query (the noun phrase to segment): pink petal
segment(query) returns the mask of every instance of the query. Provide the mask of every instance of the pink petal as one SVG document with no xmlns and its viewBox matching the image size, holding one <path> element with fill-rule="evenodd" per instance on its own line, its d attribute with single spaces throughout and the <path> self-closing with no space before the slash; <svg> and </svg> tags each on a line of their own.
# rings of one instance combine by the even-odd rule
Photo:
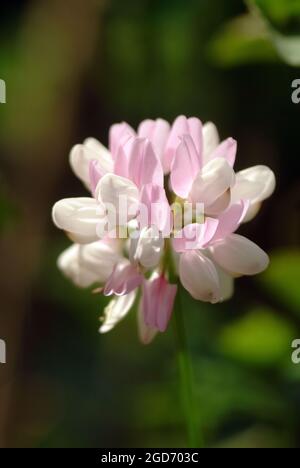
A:
<svg viewBox="0 0 300 468">
<path fill-rule="evenodd" d="M 160 296 L 160 305 L 159 312 L 157 318 L 157 324 L 158 328 L 162 333 L 166 330 L 172 314 L 176 295 L 177 291 L 177 285 L 168 283 L 162 275 L 160 281 L 159 298 Z"/>
<path fill-rule="evenodd" d="M 202 123 L 199 119 L 195 117 L 192 117 L 188 119 L 188 121 L 189 133 L 193 141 L 200 159 L 201 159 L 201 166 L 202 164 L 203 142 L 203 128 Z"/>
<path fill-rule="evenodd" d="M 214 236 L 216 231 L 218 227 L 219 221 L 213 218 L 207 218 L 203 224 L 198 224 L 196 223 L 185 226 L 181 231 L 177 233 L 173 240 L 173 247 L 176 252 L 183 252 L 191 250 L 200 249 L 206 247 Z"/>
<path fill-rule="evenodd" d="M 236 231 L 246 215 L 250 204 L 249 200 L 241 200 L 232 205 L 225 211 L 218 216 L 219 224 L 214 236 L 212 242 L 222 239 Z"/>
<path fill-rule="evenodd" d="M 152 328 L 146 325 L 143 312 L 143 307 L 142 300 L 141 300 L 138 308 L 138 312 L 137 316 L 138 320 L 138 332 L 140 341 L 144 344 L 147 345 L 152 342 L 156 335 L 157 335 L 158 331 L 156 328 Z"/>
<path fill-rule="evenodd" d="M 146 119 L 141 122 L 138 128 L 137 133 L 138 137 L 142 138 L 146 138 L 151 139 L 151 137 L 152 137 L 155 125 L 155 120 L 150 119 Z"/>
<path fill-rule="evenodd" d="M 158 185 L 148 184 L 143 186 L 140 196 L 140 203 L 144 205 L 147 210 L 147 214 L 148 214 L 146 222 L 141 222 L 140 228 L 148 226 L 155 226 L 166 236 L 169 234 L 172 227 L 171 211 L 164 188 Z"/>
<path fill-rule="evenodd" d="M 148 327 L 157 329 L 163 333 L 166 329 L 172 313 L 175 298 L 177 290 L 177 286 L 168 283 L 163 275 L 145 281 L 144 279 L 142 302 L 142 307 L 145 323 Z"/>
<path fill-rule="evenodd" d="M 189 134 L 189 130 L 186 116 L 180 115 L 182 116 L 177 117 L 172 125 L 168 140 L 167 140 L 164 157 L 164 168 L 166 172 L 170 172 L 172 162 L 175 155 L 176 150 L 180 143 L 179 137 L 185 134 Z"/>
<path fill-rule="evenodd" d="M 181 115 L 175 119 L 170 132 L 169 137 L 167 141 L 163 161 L 165 173 L 167 173 L 170 171 L 175 154 L 178 147 L 180 143 L 180 138 L 184 135 L 190 135 L 192 139 L 198 153 L 201 158 L 202 156 L 203 141 L 202 130 L 202 124 L 200 120 L 196 118 L 191 118 L 187 119 L 185 116 Z"/>
<path fill-rule="evenodd" d="M 237 150 L 237 142 L 233 138 L 229 138 L 224 141 L 220 143 L 216 149 L 214 150 L 209 159 L 221 158 L 225 158 L 232 168 L 234 166 Z"/>
<path fill-rule="evenodd" d="M 109 133 L 109 148 L 113 158 L 114 160 L 116 157 L 120 146 L 124 145 L 124 144 L 130 137 L 134 137 L 136 134 L 134 130 L 127 123 L 123 122 L 121 123 L 112 125 L 110 128 Z"/>
<path fill-rule="evenodd" d="M 163 187 L 163 182 L 164 176 L 161 162 L 154 152 L 153 148 L 149 140 L 145 139 L 137 138 L 133 141 L 129 159 L 128 174 L 130 179 L 141 189 L 145 184 L 155 184 Z"/>
<path fill-rule="evenodd" d="M 118 150 L 117 156 L 115 158 L 114 169 L 114 173 L 119 176 L 127 178 L 129 178 L 128 163 L 128 155 L 127 155 L 123 146 L 120 146 Z"/>
<path fill-rule="evenodd" d="M 159 280 L 159 276 L 155 279 L 149 280 L 144 280 L 143 284 L 142 297 L 142 308 L 144 319 L 145 324 L 149 327 L 157 329 L 156 322 L 156 312 L 159 306 L 158 302 L 157 287 L 157 280 Z"/>
<path fill-rule="evenodd" d="M 130 178 L 129 173 L 129 160 L 135 136 L 128 136 L 127 139 L 123 139 L 121 144 L 119 145 L 118 150 L 114 158 L 114 173 L 117 175 L 122 176 L 120 177 Z"/>
<path fill-rule="evenodd" d="M 106 283 L 103 293 L 106 297 L 114 294 L 118 296 L 124 295 L 129 293 L 138 287 L 142 283 L 143 277 L 129 261 L 127 260 L 118 263 L 115 267 L 111 275 Z"/>
<path fill-rule="evenodd" d="M 194 180 L 201 168 L 201 161 L 200 156 L 196 149 L 195 145 L 191 136 L 189 135 L 183 135 L 181 141 L 176 151 L 175 156 L 171 165 L 171 183 L 173 191 L 179 196 L 186 199 L 188 196 Z"/>
<path fill-rule="evenodd" d="M 102 170 L 100 165 L 98 161 L 96 160 L 91 160 L 89 164 L 89 173 L 90 185 L 92 193 L 95 194 L 95 192 L 97 185 L 99 181 L 103 176 L 104 175 L 104 171 Z"/>
<path fill-rule="evenodd" d="M 159 158 L 162 159 L 164 149 L 165 149 L 166 142 L 168 138 L 170 130 L 170 126 L 168 122 L 162 119 L 153 120 L 145 120 L 140 124 L 137 132 L 139 137 L 144 138 L 148 138 L 151 142 L 153 146 L 154 150 Z"/>
<path fill-rule="evenodd" d="M 205 213 L 209 216 L 217 216 L 224 211 L 230 206 L 231 200 L 231 190 L 229 189 L 218 198 L 210 205 L 205 207 Z"/>
</svg>

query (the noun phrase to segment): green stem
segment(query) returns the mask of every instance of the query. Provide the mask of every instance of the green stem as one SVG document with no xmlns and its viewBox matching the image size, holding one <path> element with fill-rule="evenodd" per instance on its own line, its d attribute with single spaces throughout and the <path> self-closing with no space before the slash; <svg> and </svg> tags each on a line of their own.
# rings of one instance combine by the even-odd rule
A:
<svg viewBox="0 0 300 468">
<path fill-rule="evenodd" d="M 182 403 L 185 416 L 188 440 L 188 445 L 190 448 L 203 447 L 201 436 L 196 424 L 196 414 L 194 401 L 193 380 L 191 362 L 188 350 L 184 318 L 181 305 L 181 286 L 177 274 L 172 253 L 171 241 L 168 239 L 165 246 L 165 257 L 163 260 L 163 267 L 168 273 L 169 281 L 178 284 L 178 288 L 174 308 L 173 317 L 174 331 L 177 349 L 178 366 L 179 370 L 181 395 Z"/>
<path fill-rule="evenodd" d="M 185 330 L 184 319 L 181 306 L 180 295 L 180 288 L 179 286 L 177 294 L 174 311 L 174 329 L 177 348 L 178 366 L 179 367 L 180 381 L 181 395 L 183 407 L 185 414 L 188 439 L 188 446 L 191 448 L 199 447 L 199 433 L 196 427 L 195 411 L 193 387 L 192 371 L 190 358 L 187 345 L 186 332 Z"/>
</svg>

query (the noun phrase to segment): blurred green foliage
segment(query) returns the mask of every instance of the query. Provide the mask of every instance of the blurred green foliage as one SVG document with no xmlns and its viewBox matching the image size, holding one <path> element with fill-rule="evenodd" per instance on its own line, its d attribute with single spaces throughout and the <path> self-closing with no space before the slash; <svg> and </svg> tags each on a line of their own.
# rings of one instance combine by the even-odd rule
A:
<svg viewBox="0 0 300 468">
<path fill-rule="evenodd" d="M 236 66 L 241 64 L 274 61 L 280 58 L 290 65 L 295 66 L 300 66 L 300 4 L 299 0 L 246 0 L 250 9 L 250 13 L 234 19 L 224 26 L 214 38 L 209 48 L 209 52 L 215 62 L 223 66 Z"/>
<path fill-rule="evenodd" d="M 17 221 L 20 215 L 18 208 L 15 202 L 11 200 L 7 191 L 3 185 L 0 189 L 0 231 L 1 235 L 6 229 L 11 229 L 16 226 Z"/>
<path fill-rule="evenodd" d="M 264 25 L 250 14 L 246 14 L 232 20 L 223 27 L 215 36 L 208 49 L 209 56 L 218 64 L 222 66 L 235 66 L 252 63 L 272 63 L 278 61 L 278 57 L 274 48 L 266 35 Z"/>
<path fill-rule="evenodd" d="M 300 290 L 299 286 L 300 272 L 300 250 L 294 249 L 289 250 L 282 250 L 273 253 L 270 268 L 261 275 L 260 280 L 265 288 L 283 304 L 283 305 L 292 310 L 300 317 Z"/>
<path fill-rule="evenodd" d="M 183 304 L 194 371 L 197 420 L 208 446 L 229 447 L 275 447 L 300 446 L 300 367 L 291 363 L 291 340 L 300 337 L 299 170 L 299 108 L 291 103 L 291 82 L 297 71 L 287 64 L 294 62 L 283 53 L 280 59 L 272 33 L 289 38 L 299 34 L 299 2 L 295 0 L 259 0 L 251 2 L 260 11 L 250 15 L 244 2 L 237 0 L 173 0 L 109 0 L 99 15 L 99 44 L 91 58 L 78 94 L 74 96 L 70 146 L 93 134 L 107 144 L 107 130 L 112 122 L 125 120 L 134 125 L 143 118 L 162 116 L 172 121 L 176 114 L 184 113 L 215 121 L 223 138 L 231 134 L 239 139 L 238 169 L 261 163 L 270 165 L 278 176 L 278 189 L 271 201 L 267 202 L 255 221 L 241 228 L 241 232 L 270 252 L 270 268 L 257 279 L 237 279 L 235 296 L 228 302 L 214 306 L 197 302 L 183 291 Z M 67 148 L 61 157 L 65 162 L 42 215 L 45 229 L 39 266 L 29 287 L 17 380 L 16 413 L 10 422 L 11 445 L 42 447 L 181 447 L 185 445 L 184 420 L 178 393 L 177 369 L 172 327 L 149 347 L 143 347 L 137 340 L 135 309 L 108 335 L 98 335 L 99 318 L 107 301 L 100 295 L 74 287 L 56 268 L 57 255 L 70 244 L 50 223 L 51 204 L 60 198 L 87 194 L 68 168 Z M 68 95 L 68 87 L 59 85 L 76 58 L 76 49 L 69 57 L 66 53 L 68 16 L 60 18 L 59 28 L 42 28 L 37 20 L 31 23 L 35 38 L 33 51 L 26 50 L 22 26 L 28 20 L 30 1 L 14 9 L 12 1 L 1 34 L 0 68 L 8 84 L 8 104 L 0 109 L 0 147 L 3 158 L 3 179 L 0 192 L 0 229 L 8 236 L 11 229 L 18 228 L 19 212 L 12 175 L 22 177 L 29 145 L 50 168 L 53 141 L 43 141 L 44 130 L 62 118 L 58 110 L 52 107 L 52 97 Z M 29 191 L 39 181 L 29 177 L 25 188 Z M 26 113 L 17 98 L 25 93 Z M 17 146 L 23 157 L 15 161 L 13 152 Z M 59 57 L 53 52 L 61 40 Z M 33 199 L 28 211 L 33 210 L 38 200 Z M 34 224 L 30 228 L 31 236 L 37 236 Z M 35 63 L 43 50 L 43 62 Z M 15 96 L 10 94 L 11 86 L 17 91 Z"/>
<path fill-rule="evenodd" d="M 273 311 L 263 307 L 260 307 L 252 310 L 244 316 L 223 328 L 220 338 L 220 346 L 224 354 L 243 362 L 257 366 L 269 366 L 281 364 L 281 362 L 289 359 L 290 353 L 290 345 L 296 333 L 295 328 L 285 319 L 277 315 Z"/>
<path fill-rule="evenodd" d="M 300 24 L 300 4 L 299 0 L 247 0 L 249 1 L 257 6 L 261 10 L 264 15 L 271 23 L 274 27 L 284 32 L 291 33 L 293 30 L 299 34 Z"/>
</svg>

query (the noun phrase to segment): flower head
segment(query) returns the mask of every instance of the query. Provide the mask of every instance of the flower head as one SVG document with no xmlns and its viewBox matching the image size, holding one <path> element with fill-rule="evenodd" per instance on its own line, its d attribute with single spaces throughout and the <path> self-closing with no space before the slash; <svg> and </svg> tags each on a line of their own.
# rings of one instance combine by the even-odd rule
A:
<svg viewBox="0 0 300 468">
<path fill-rule="evenodd" d="M 139 336 L 144 343 L 150 342 L 158 332 L 165 331 L 171 316 L 177 289 L 176 276 L 183 286 L 195 299 L 215 303 L 228 299 L 233 294 L 233 278 L 243 275 L 254 275 L 264 270 L 269 262 L 267 254 L 251 241 L 235 233 L 240 224 L 250 220 L 258 213 L 261 203 L 273 193 L 275 186 L 275 176 L 267 166 L 257 166 L 235 173 L 234 166 L 237 149 L 237 142 L 232 137 L 221 142 L 215 125 L 211 123 L 202 124 L 199 119 L 179 116 L 171 126 L 163 119 L 142 121 L 136 132 L 126 123 L 112 125 L 109 134 L 109 150 L 94 138 L 89 138 L 81 145 L 75 145 L 70 154 L 70 163 L 73 170 L 91 193 L 91 197 L 62 199 L 53 206 L 52 218 L 57 227 L 64 230 L 74 243 L 58 258 L 58 266 L 77 286 L 86 287 L 97 284 L 104 295 L 113 297 L 104 311 L 100 332 L 104 333 L 112 329 L 130 310 L 141 292 L 138 310 Z"/>
</svg>

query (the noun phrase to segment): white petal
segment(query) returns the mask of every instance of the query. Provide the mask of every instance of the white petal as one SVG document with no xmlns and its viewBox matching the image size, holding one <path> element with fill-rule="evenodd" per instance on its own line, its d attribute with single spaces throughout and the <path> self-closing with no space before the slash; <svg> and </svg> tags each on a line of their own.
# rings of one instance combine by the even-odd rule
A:
<svg viewBox="0 0 300 468">
<path fill-rule="evenodd" d="M 104 150 L 108 158 L 109 156 L 110 158 L 110 153 L 108 149 L 98 140 L 97 139 L 92 137 L 89 137 L 84 140 L 83 145 L 97 153 L 97 152 L 100 153 Z"/>
<path fill-rule="evenodd" d="M 205 164 L 209 161 L 209 157 L 217 147 L 219 144 L 220 140 L 217 128 L 216 127 L 212 122 L 207 122 L 203 127 L 203 163 Z"/>
<path fill-rule="evenodd" d="M 94 198 L 74 198 L 59 200 L 54 206 L 52 212 L 52 217 L 55 224 L 58 228 L 65 230 L 74 241 L 80 243 L 87 243 L 95 241 L 100 238 L 99 237 L 100 228 L 98 231 L 99 226 L 105 221 L 101 207 Z"/>
<path fill-rule="evenodd" d="M 110 244 L 100 241 L 98 241 L 87 245 L 81 246 L 79 254 L 79 263 L 81 276 L 85 275 L 90 277 L 91 285 L 95 282 L 103 283 L 107 281 L 112 272 L 115 265 L 120 259 L 119 254 L 114 250 Z"/>
<path fill-rule="evenodd" d="M 268 267 L 269 261 L 268 255 L 259 247 L 256 244 L 244 237 L 236 234 L 233 234 L 216 243 L 211 249 L 213 259 L 226 271 L 235 275 L 254 275 L 260 273 Z"/>
<path fill-rule="evenodd" d="M 126 220 L 135 217 L 138 207 L 139 191 L 136 185 L 128 179 L 114 174 L 106 174 L 99 182 L 96 191 L 96 197 L 105 207 L 111 213 L 115 212 L 117 216 L 120 214 L 124 216 L 124 224 L 126 224 Z"/>
<path fill-rule="evenodd" d="M 83 181 L 87 188 L 90 188 L 89 171 L 89 165 L 92 160 L 97 160 L 99 163 L 103 174 L 113 171 L 113 163 L 110 152 L 99 142 L 93 138 L 89 138 L 85 140 L 84 144 L 79 144 L 74 146 L 71 151 L 69 157 L 71 166 L 75 174 L 79 179 Z"/>
<path fill-rule="evenodd" d="M 218 275 L 215 267 L 212 261 L 198 251 L 189 251 L 181 254 L 179 265 L 179 273 L 181 282 L 183 285 L 195 299 L 207 302 L 215 303 L 220 301 L 220 288 Z"/>
<path fill-rule="evenodd" d="M 152 328 L 146 325 L 142 308 L 140 303 L 138 310 L 138 316 L 137 314 L 138 322 L 138 334 L 141 342 L 146 345 L 150 343 L 155 337 L 158 332 L 158 329 Z"/>
<path fill-rule="evenodd" d="M 86 285 L 85 281 L 82 282 L 78 281 L 79 273 L 79 264 L 78 260 L 79 256 L 79 248 L 80 248 L 79 244 L 73 244 L 61 253 L 57 261 L 57 265 L 64 275 L 70 279 L 78 286 L 82 287 L 86 287 L 90 284 L 88 281 Z"/>
<path fill-rule="evenodd" d="M 232 189 L 232 201 L 234 202 L 242 199 L 246 199 L 250 200 L 251 204 L 261 202 L 270 196 L 274 191 L 276 183 L 275 176 L 272 170 L 266 166 L 258 165 L 241 171 L 236 174 L 236 182 Z"/>
<path fill-rule="evenodd" d="M 130 310 L 134 303 L 136 297 L 137 291 L 133 291 L 128 294 L 123 296 L 114 297 L 104 309 L 104 316 L 100 319 L 104 321 L 99 329 L 99 333 L 106 333 L 116 326 L 116 324 L 125 317 Z"/>
<path fill-rule="evenodd" d="M 115 265 L 120 259 L 119 255 L 109 243 L 98 241 L 85 245 L 74 244 L 63 252 L 58 259 L 58 268 L 79 287 L 88 287 L 96 283 L 104 283 L 108 278 L 112 272 Z"/>
<path fill-rule="evenodd" d="M 249 206 L 248 210 L 242 222 L 243 223 L 249 222 L 250 221 L 255 218 L 258 213 L 259 212 L 262 205 L 261 201 L 256 203 L 250 203 Z"/>
<path fill-rule="evenodd" d="M 142 229 L 140 234 L 138 238 L 131 239 L 130 246 L 130 258 L 132 262 L 137 262 L 144 267 L 148 269 L 153 268 L 157 266 L 160 260 L 163 250 L 164 244 L 164 240 L 161 235 L 155 227 L 147 227 Z"/>
<path fill-rule="evenodd" d="M 193 202 L 204 202 L 205 208 L 211 205 L 233 185 L 234 181 L 234 172 L 232 168 L 224 158 L 215 158 L 207 163 L 199 173 L 195 179 L 190 193 L 190 197 Z"/>
</svg>

